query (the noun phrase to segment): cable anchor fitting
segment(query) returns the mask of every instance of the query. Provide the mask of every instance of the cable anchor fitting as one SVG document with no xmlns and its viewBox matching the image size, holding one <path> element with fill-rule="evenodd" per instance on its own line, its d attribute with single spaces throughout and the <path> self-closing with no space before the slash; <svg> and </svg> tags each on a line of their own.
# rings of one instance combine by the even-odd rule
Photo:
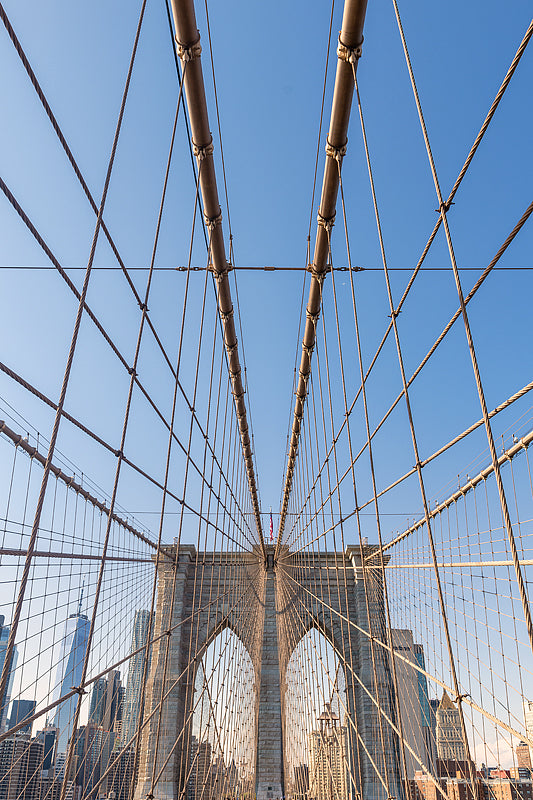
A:
<svg viewBox="0 0 533 800">
<path fill-rule="evenodd" d="M 185 45 L 179 42 L 176 36 L 177 50 L 178 56 L 183 63 L 184 64 L 195 59 L 201 57 L 202 49 L 200 42 L 200 35 L 198 31 L 198 37 L 196 41 L 190 45 Z"/>
<path fill-rule="evenodd" d="M 238 346 L 238 340 L 237 340 L 231 345 L 226 345 L 226 351 L 229 356 L 230 356 L 237 350 Z"/>
<path fill-rule="evenodd" d="M 336 147 L 329 142 L 329 139 L 327 139 L 325 150 L 326 151 L 326 155 L 336 160 L 340 165 L 342 162 L 342 158 L 346 155 L 347 149 L 347 142 L 340 147 Z"/>
<path fill-rule="evenodd" d="M 315 313 L 310 312 L 307 308 L 306 310 L 306 318 L 312 322 L 315 326 L 320 316 L 320 310 Z"/>
<path fill-rule="evenodd" d="M 317 218 L 317 222 L 319 226 L 323 227 L 328 234 L 330 233 L 334 225 L 335 219 L 335 213 L 329 218 L 323 217 L 318 211 Z"/>
<path fill-rule="evenodd" d="M 307 268 L 307 271 L 311 274 L 314 279 L 318 281 L 321 286 L 326 275 L 332 271 L 331 265 L 326 265 L 325 268 L 319 271 L 316 267 L 314 263 L 310 263 Z"/>
<path fill-rule="evenodd" d="M 231 262 L 227 261 L 226 262 L 226 268 L 215 273 L 218 278 L 216 279 L 220 280 L 224 277 L 228 277 L 227 276 L 231 271 L 233 271 L 234 267 Z"/>
<path fill-rule="evenodd" d="M 213 232 L 217 225 L 221 224 L 222 218 L 222 213 L 219 208 L 219 213 L 213 217 L 209 217 L 204 210 L 204 218 L 206 226 L 209 232 Z"/>
<path fill-rule="evenodd" d="M 209 268 L 214 277 L 219 284 L 225 279 L 226 279 L 228 275 L 232 268 L 231 265 L 227 264 L 225 269 L 220 270 L 216 270 L 212 264 Z"/>
<path fill-rule="evenodd" d="M 212 137 L 209 143 L 205 145 L 198 145 L 193 142 L 193 153 L 199 162 L 203 161 L 208 155 L 212 155 L 214 151 L 214 147 Z"/>
<path fill-rule="evenodd" d="M 234 313 L 233 307 L 232 305 L 229 311 L 225 312 L 221 310 L 219 312 L 222 321 L 225 322 L 232 318 Z"/>
<path fill-rule="evenodd" d="M 343 44 L 339 35 L 337 50 L 338 59 L 351 64 L 356 64 L 362 54 L 362 48 L 364 37 L 361 41 L 360 44 L 353 48 L 351 48 Z"/>
<path fill-rule="evenodd" d="M 435 209 L 436 213 L 447 213 L 452 205 L 454 205 L 454 201 L 445 202 L 443 201 L 439 207 L 439 208 Z"/>
<path fill-rule="evenodd" d="M 309 359 L 310 359 L 314 350 L 314 343 L 311 345 L 307 345 L 304 343 L 302 343 L 302 348 L 303 350 L 306 354 Z"/>
</svg>

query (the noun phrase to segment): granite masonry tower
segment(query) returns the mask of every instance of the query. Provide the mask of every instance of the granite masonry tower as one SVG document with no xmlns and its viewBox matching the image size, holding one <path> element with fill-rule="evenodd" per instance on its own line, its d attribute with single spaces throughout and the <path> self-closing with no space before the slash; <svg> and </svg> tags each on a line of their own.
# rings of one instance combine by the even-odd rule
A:
<svg viewBox="0 0 533 800">
<path fill-rule="evenodd" d="M 349 754 L 353 774 L 361 776 L 362 786 L 350 789 L 351 800 L 359 793 L 366 800 L 382 798 L 382 789 L 371 761 L 387 762 L 392 795 L 401 799 L 404 794 L 400 774 L 397 743 L 389 735 L 383 748 L 376 739 L 377 709 L 368 694 L 374 691 L 373 673 L 377 675 L 382 710 L 394 720 L 394 695 L 386 652 L 381 650 L 377 674 L 373 672 L 369 637 L 357 632 L 368 627 L 367 605 L 361 573 L 361 548 L 349 546 L 345 553 L 316 554 L 308 558 L 305 570 L 291 566 L 290 555 L 282 557 L 282 567 L 274 562 L 274 547 L 266 547 L 266 562 L 260 553 L 197 553 L 192 545 L 166 547 L 169 557 L 160 559 L 158 570 L 158 592 L 153 645 L 144 716 L 149 719 L 143 730 L 135 800 L 186 800 L 196 670 L 204 652 L 219 633 L 228 627 L 244 642 L 254 666 L 256 693 L 256 750 L 255 783 L 257 800 L 274 800 L 285 797 L 284 770 L 283 717 L 286 667 L 300 638 L 313 626 L 319 629 L 348 663 L 352 679 L 346 681 L 349 717 L 358 719 L 358 736 L 349 735 Z M 305 588 L 316 582 L 316 573 L 326 570 L 331 574 L 343 575 L 343 590 L 329 593 L 329 613 Z M 383 593 L 378 585 L 371 594 L 369 613 L 379 626 L 383 618 Z M 287 622 L 296 604 L 307 621 L 307 629 L 289 637 Z M 161 697 L 165 697 L 159 734 L 157 710 Z M 297 583 L 286 578 L 296 568 L 299 572 Z M 384 631 L 374 629 L 373 634 L 387 640 Z M 347 626 L 345 619 L 356 622 Z"/>
</svg>

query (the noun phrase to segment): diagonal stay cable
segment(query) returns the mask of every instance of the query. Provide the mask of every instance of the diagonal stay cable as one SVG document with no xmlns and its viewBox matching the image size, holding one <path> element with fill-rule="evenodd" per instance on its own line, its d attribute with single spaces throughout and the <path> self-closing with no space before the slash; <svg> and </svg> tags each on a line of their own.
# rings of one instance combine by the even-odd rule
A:
<svg viewBox="0 0 533 800">
<path fill-rule="evenodd" d="M 34 520 L 23 571 L 7 644 L 5 660 L 0 681 L 0 698 L 5 694 L 16 637 L 32 560 L 32 555 L 35 548 L 43 505 L 45 498 L 51 464 L 55 448 L 75 352 L 88 289 L 90 276 L 98 239 L 120 133 L 143 19 L 146 0 L 143 0 L 136 32 L 112 147 L 100 203 L 87 267 L 81 292 L 56 413 L 40 489 L 35 511 Z"/>
<path fill-rule="evenodd" d="M 78 488 L 78 484 L 73 480 L 72 476 L 68 475 L 61 470 L 55 463 L 51 468 L 55 475 L 68 485 L 75 492 L 83 496 L 95 506 L 104 512 L 105 504 L 99 505 L 102 502 L 85 493 L 84 489 Z M 14 371 L 9 368 L 4 369 L 5 365 L 0 362 L 0 369 L 8 374 L 31 391 L 48 405 L 56 411 L 57 405 L 38 390 L 19 376 Z M 3 422 L 4 428 L 2 431 L 13 441 L 24 449 L 33 457 L 44 465 L 45 460 L 41 453 L 31 446 L 25 446 L 28 444 L 17 434 L 11 431 Z M 117 456 L 119 451 L 114 447 L 100 438 L 69 414 L 65 412 L 64 417 L 81 429 L 111 453 Z M 154 477 L 148 473 L 124 454 L 123 455 L 123 462 L 159 489 L 163 489 L 163 485 Z M 180 497 L 169 489 L 167 494 L 189 512 L 203 519 L 211 526 L 216 529 L 216 526 L 205 518 L 200 512 L 186 501 L 184 497 Z M 154 546 L 153 540 L 147 539 L 146 542 L 152 546 Z M 183 450 L 183 446 L 173 433 L 173 439 L 174 437 Z M 224 530 L 219 531 L 224 535 L 228 535 Z M 170 429 L 169 424 L 164 420 L 166 426 Z M 207 488 L 212 489 L 211 483 Z M 195 464 L 195 468 L 199 471 Z"/>
<path fill-rule="evenodd" d="M 497 251 L 464 300 L 466 306 L 468 305 L 508 248 L 533 213 L 533 201 L 529 205 Z M 343 431 L 361 393 L 361 387 L 367 380 L 388 334 L 389 327 L 375 355 L 372 363 L 367 370 L 353 401 L 335 435 L 315 478 L 311 491 L 320 477 Z M 461 315 L 460 307 L 453 315 L 406 383 L 409 388 Z M 485 423 L 481 419 L 423 461 L 423 465 L 440 455 L 467 435 Z M 372 440 L 405 394 L 403 388 L 398 394 L 370 435 Z M 417 468 L 413 468 L 408 473 L 380 492 L 378 497 L 386 491 L 414 473 Z M 363 455 L 369 445 L 366 441 L 354 457 L 354 463 Z M 493 417 L 508 405 L 510 401 L 507 401 L 489 413 L 489 418 Z M 509 400 L 513 401 L 517 399 L 529 388 L 525 387 Z M 350 472 L 351 464 L 341 478 L 341 483 Z M 302 510 L 309 501 L 310 497 L 308 492 Z M 370 501 L 360 506 L 362 510 Z"/>
<path fill-rule="evenodd" d="M 166 630 L 138 648 L 134 650 L 97 674 L 89 678 L 77 688 L 73 688 L 56 700 L 55 700 L 18 723 L 8 731 L 0 734 L 0 743 L 6 738 L 21 730 L 24 726 L 35 721 L 56 708 L 59 704 L 64 702 L 75 696 L 80 688 L 85 690 L 98 680 L 129 661 L 134 656 L 144 651 L 155 643 L 168 635 L 168 631 Z M 219 600 L 215 598 L 191 613 L 190 615 L 171 626 L 170 630 L 173 632 L 193 619 Z M 222 596 L 228 595 L 231 591 L 229 588 Z M 173 556 L 168 555 L 173 561 Z"/>
<path fill-rule="evenodd" d="M 339 525 L 343 525 L 360 511 L 372 504 L 375 500 L 372 498 L 367 500 L 350 512 L 346 513 L 330 526 L 322 529 L 316 538 L 308 541 L 300 547 L 290 551 L 294 556 L 302 551 L 304 547 L 322 539 Z M 474 430 L 483 425 L 483 418 L 475 423 L 431 455 L 420 462 L 420 466 L 424 467 L 435 458 L 443 453 Z M 518 453 L 528 448 L 532 437 L 528 434 L 503 453 L 499 458 L 502 465 L 515 458 Z M 533 381 L 513 396 L 490 412 L 491 418 L 533 389 Z M 465 494 L 472 486 L 492 473 L 493 469 L 489 466 L 479 474 L 470 479 L 461 489 L 461 495 Z M 414 467 L 377 494 L 378 499 L 405 480 L 416 473 L 416 467 Z M 425 523 L 425 516 L 393 540 L 384 544 L 383 549 L 385 550 Z M 451 502 L 455 495 L 437 506 L 440 510 Z M 435 511 L 431 511 L 430 517 L 436 517 Z M 313 518 L 321 512 L 318 508 Z M 307 528 L 312 520 L 305 526 Z M 369 559 L 374 556 L 370 555 Z"/>
<path fill-rule="evenodd" d="M 69 145 L 33 70 L 26 54 L 16 34 L 5 10 L 0 1 L 0 17 L 46 113 L 85 194 L 94 212 L 98 215 L 98 208 Z M 102 217 L 101 227 L 122 270 L 138 305 L 145 316 L 146 321 L 162 354 L 174 377 L 176 379 L 171 362 L 151 319 L 146 304 L 143 304 L 115 243 Z M 80 299 L 75 287 L 57 261 L 52 256 L 51 252 L 15 199 L 5 183 L 0 177 L 0 187 L 11 203 L 76 296 Z M 108 335 L 87 306 L 85 310 L 124 365 L 128 370 L 129 367 Z M 192 413 L 201 433 L 205 438 L 205 434 L 180 381 L 179 384 L 180 392 Z M 194 175 L 197 179 L 189 132 L 189 124 L 185 113 L 185 118 Z M 181 77 L 177 68 L 179 89 L 178 106 L 179 111 L 183 88 Z"/>
<path fill-rule="evenodd" d="M 4 194 L 49 258 L 78 300 L 80 300 L 80 293 L 29 218 L 1 177 L 0 178 L 0 189 Z M 117 357 L 128 373 L 131 374 L 131 367 L 89 306 L 84 299 L 83 307 L 89 317 Z M 165 427 L 169 428 L 169 423 L 137 375 L 133 375 L 136 384 Z M 204 439 L 207 435 L 198 420 L 194 409 L 180 383 L 180 390 Z M 23 385 L 29 388 L 30 384 L 15 376 L 14 371 L 3 370 L 8 374 Z M 187 449 L 174 433 L 174 439 L 185 455 Z M 201 479 L 206 480 L 192 458 L 191 462 Z M 218 464 L 218 459 L 210 443 L 208 445 Z M 64 418 L 74 422 L 70 417 L 64 414 Z M 176 380 L 176 375 L 172 367 L 172 374 Z M 29 390 L 39 396 L 33 388 Z M 114 452 L 116 448 L 108 448 Z M 233 490 L 229 487 L 231 495 Z"/>
<path fill-rule="evenodd" d="M 332 0 L 325 62 L 324 69 L 324 77 L 322 87 L 322 92 L 317 139 L 311 200 L 309 215 L 309 221 L 306 251 L 306 264 L 305 271 L 308 271 L 310 263 L 310 244 L 313 215 L 320 150 L 325 103 L 332 31 L 335 5 L 335 0 Z M 299 345 L 301 333 L 302 315 L 304 305 L 305 295 L 306 275 L 302 283 L 302 291 L 300 307 L 296 349 L 294 363 L 294 374 L 296 377 Z M 291 397 L 289 415 L 287 437 L 287 453 L 288 455 L 291 427 L 291 417 L 293 406 L 293 402 Z M 281 491 L 280 506 L 283 501 L 283 486 L 282 484 Z"/>
<path fill-rule="evenodd" d="M 377 492 L 376 474 L 370 427 L 368 402 L 364 372 L 359 317 L 353 275 L 350 268 L 350 280 L 356 340 L 357 357 L 361 384 L 365 424 L 376 524 L 379 546 L 382 547 L 382 527 Z M 393 641 L 392 620 L 390 609 L 389 592 L 384 569 L 383 555 L 380 557 L 381 580 L 385 613 L 386 631 L 392 655 L 390 662 L 392 669 L 392 683 L 396 699 L 396 714 L 399 731 L 400 746 L 404 768 L 407 774 L 405 747 L 404 722 L 400 701 L 399 682 Z M 347 417 L 347 398 L 340 331 L 337 306 L 337 297 L 334 274 L 332 272 L 332 283 L 337 329 L 338 344 L 343 390 L 344 409 Z M 348 263 L 351 268 L 352 262 L 348 228 L 346 206 L 340 161 L 338 161 L 339 182 L 341 198 L 343 222 Z M 347 418 L 347 428 L 351 468 L 351 473 L 355 504 L 359 506 L 357 494 L 350 426 Z M 363 543 L 358 510 L 357 518 L 361 552 L 363 555 Z M 363 574 L 366 580 L 366 562 L 362 558 Z M 411 799 L 411 791 L 409 787 L 409 796 Z M 346 549 L 343 542 L 343 552 Z"/>
<path fill-rule="evenodd" d="M 441 455 L 457 443 L 484 424 L 484 420 L 481 418 L 429 456 L 421 461 L 422 468 Z M 527 384 L 521 389 L 488 413 L 491 419 L 511 405 L 533 389 L 533 381 Z M 412 467 L 411 469 L 379 492 L 378 497 L 382 496 L 411 476 L 416 472 L 416 467 Z M 368 506 L 373 500 L 368 500 L 360 505 L 360 511 Z"/>
<path fill-rule="evenodd" d="M 463 709 L 460 700 L 461 695 L 457 667 L 457 661 L 452 642 L 440 571 L 438 566 L 434 534 L 429 516 L 429 508 L 424 474 L 420 462 L 419 447 L 410 394 L 407 384 L 403 351 L 397 323 L 397 315 L 395 311 L 384 240 L 372 166 L 362 108 L 359 103 L 359 113 L 363 143 L 381 256 L 394 337 L 398 366 L 401 378 L 412 446 L 421 499 L 426 520 L 427 536 L 434 568 L 435 582 L 441 618 L 445 639 L 454 694 L 457 699 L 459 721 L 465 756 L 470 778 L 468 788 L 474 798 L 476 782 L 474 769 L 470 754 L 470 749 Z M 357 77 L 355 71 L 352 76 L 357 90 Z"/>
<path fill-rule="evenodd" d="M 89 493 L 86 489 L 74 480 L 73 477 L 66 474 L 51 461 L 49 468 L 52 473 L 78 494 L 107 516 L 109 516 L 110 510 L 108 506 Z M 4 421 L 0 419 L 0 433 L 8 437 L 16 446 L 24 450 L 31 458 L 36 460 L 44 467 L 46 464 L 46 458 L 41 454 L 37 448 L 31 445 L 21 436 L 8 427 Z M 158 546 L 146 536 L 119 516 L 113 511 L 111 515 L 112 520 L 149 546 L 155 549 Z"/>
<path fill-rule="evenodd" d="M 63 132 L 40 84 L 18 37 L 1 2 L 0 3 L 0 17 L 41 103 L 83 191 L 94 213 L 98 216 L 98 207 Z M 101 223 L 102 230 L 105 235 L 137 303 L 142 310 L 143 304 L 115 243 L 103 219 Z M 146 320 L 160 349 L 166 358 L 166 352 L 147 312 Z M 182 90 L 181 79 L 178 71 L 179 91 L 179 96 L 181 99 Z M 188 123 L 185 114 L 185 119 L 188 132 Z M 196 173 L 193 159 L 193 173 Z"/>
<path fill-rule="evenodd" d="M 188 664 L 173 680 L 168 688 L 159 701 L 145 718 L 142 723 L 141 728 L 146 728 L 153 717 L 159 712 L 162 705 L 174 689 L 188 672 L 190 668 Z M 122 754 L 128 750 L 134 742 L 139 732 L 137 730 L 132 736 L 115 755 L 114 760 L 111 760 L 103 774 L 100 777 L 98 783 L 93 786 L 90 794 L 95 793 L 116 764 L 117 765 Z M 161 634 L 145 644 L 139 651 L 148 649 L 158 640 L 168 637 L 168 631 L 164 630 Z M 189 621 L 196 615 L 198 616 L 206 607 L 197 610 L 186 619 L 182 620 L 171 628 L 171 631 Z M 248 588 L 237 600 L 230 611 L 241 603 L 244 595 L 249 591 L 251 587 Z M 202 651 L 197 654 L 201 658 L 208 645 L 205 645 Z M 97 680 L 98 676 L 87 681 L 86 685 Z M 210 603 L 213 604 L 219 601 L 217 598 Z M 228 589 L 226 594 L 230 593 L 232 589 Z M 107 674 L 109 670 L 106 670 L 102 675 Z M 27 724 L 23 722 L 19 725 Z"/>
<path fill-rule="evenodd" d="M 450 193 L 446 201 L 446 206 L 451 204 L 469 168 L 477 150 L 488 128 L 524 53 L 533 35 L 533 19 L 525 33 L 496 95 L 475 139 Z M 422 266 L 441 225 L 442 220 L 439 216 L 414 270 L 399 302 L 393 312 L 399 314 L 407 298 L 416 277 Z M 389 323 L 365 375 L 365 381 L 369 376 L 393 328 L 392 321 Z M 338 432 L 330 449 L 326 454 L 326 460 L 330 456 L 334 444 L 338 439 L 346 423 L 344 418 Z M 362 388 L 359 388 L 349 410 L 351 414 Z M 326 462 L 319 468 L 321 472 Z"/>
<path fill-rule="evenodd" d="M 430 512 L 430 517 L 434 518 L 446 508 L 457 501 L 458 497 L 464 497 L 466 493 L 473 489 L 495 471 L 492 461 L 487 467 L 474 476 L 468 479 L 466 483 L 462 485 L 449 497 L 437 505 Z M 498 458 L 498 463 L 501 468 L 507 462 L 511 463 L 514 458 L 519 454 L 527 450 L 531 445 L 533 441 L 533 431 L 526 435 L 514 443 L 512 447 L 503 452 Z M 413 533 L 425 524 L 425 518 L 419 520 L 393 539 L 382 546 L 383 552 L 387 550 Z"/>
<path fill-rule="evenodd" d="M 477 391 L 496 480 L 500 504 L 513 560 L 516 579 L 518 587 L 531 649 L 533 654 L 533 622 L 523 573 L 520 563 L 504 486 L 502 478 L 486 401 L 484 388 L 467 310 L 447 216 L 450 206 L 448 200 L 444 201 L 429 138 L 405 36 L 396 0 L 392 0 L 405 58 L 429 164 L 439 205 L 440 218 L 443 225 L 462 316 Z"/>
<path fill-rule="evenodd" d="M 368 638 L 371 634 L 342 612 L 329 605 L 323 598 L 310 590 L 302 583 L 294 578 L 288 571 L 280 559 L 277 563 L 287 578 L 322 606 L 327 608 L 337 617 L 342 617 L 346 623 Z M 527 738 L 528 743 L 533 747 L 533 739 L 529 738 L 480 706 L 468 695 L 461 695 L 461 701 L 510 734 L 522 739 Z M 429 672 L 419 665 L 417 661 L 412 661 L 400 652 L 396 652 L 396 658 L 443 689 L 452 697 L 456 696 L 453 688 L 434 674 Z M 374 642 L 390 653 L 390 646 L 375 636 Z M 295 594 L 296 599 L 303 605 L 302 599 Z"/>
</svg>

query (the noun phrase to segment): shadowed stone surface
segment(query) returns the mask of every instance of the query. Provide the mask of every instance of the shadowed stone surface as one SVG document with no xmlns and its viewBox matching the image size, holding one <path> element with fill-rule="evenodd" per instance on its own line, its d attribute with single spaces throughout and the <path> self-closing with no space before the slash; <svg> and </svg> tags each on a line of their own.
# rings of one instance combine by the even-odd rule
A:
<svg viewBox="0 0 533 800">
<path fill-rule="evenodd" d="M 283 796 L 283 767 L 280 671 L 278 652 L 278 635 L 275 574 L 272 566 L 267 566 L 265 587 L 264 606 L 265 610 L 260 671 L 260 679 L 256 781 L 256 790 L 257 800 L 265 800 Z"/>
</svg>

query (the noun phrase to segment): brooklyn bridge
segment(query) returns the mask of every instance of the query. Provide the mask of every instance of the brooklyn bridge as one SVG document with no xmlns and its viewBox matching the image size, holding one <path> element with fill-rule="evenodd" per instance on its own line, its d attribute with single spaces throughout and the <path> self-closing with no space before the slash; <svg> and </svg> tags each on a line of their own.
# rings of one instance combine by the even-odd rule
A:
<svg viewBox="0 0 533 800">
<path fill-rule="evenodd" d="M 530 601 L 533 555 L 531 295 L 532 21 L 527 3 L 439 6 L 402 0 L 249 3 L 188 0 L 114 0 L 89 4 L 3 0 L 0 4 L 1 159 L 0 184 L 1 353 L 0 358 L 0 800 L 533 800 L 533 626 Z"/>
</svg>

